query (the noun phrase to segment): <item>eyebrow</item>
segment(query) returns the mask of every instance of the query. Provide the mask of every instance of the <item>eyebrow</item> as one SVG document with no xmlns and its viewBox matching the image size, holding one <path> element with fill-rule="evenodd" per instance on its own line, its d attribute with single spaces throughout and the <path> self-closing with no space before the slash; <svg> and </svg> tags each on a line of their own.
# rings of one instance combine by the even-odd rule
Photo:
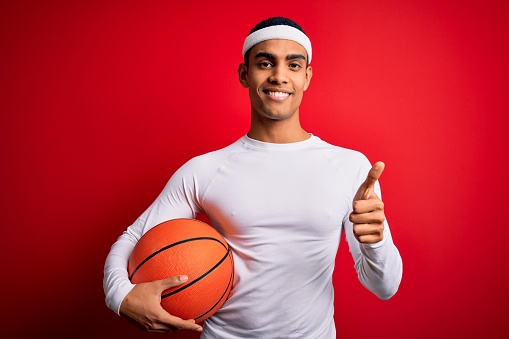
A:
<svg viewBox="0 0 509 339">
<path fill-rule="evenodd" d="M 277 59 L 275 55 L 271 53 L 265 52 L 260 52 L 255 55 L 255 59 L 260 58 L 264 58 L 273 59 L 273 60 Z M 288 61 L 288 60 L 292 60 L 299 59 L 306 60 L 306 58 L 304 55 L 300 54 L 289 54 L 291 55 L 287 55 L 285 59 Z"/>
<path fill-rule="evenodd" d="M 304 55 L 300 54 L 291 54 L 286 57 L 286 60 L 292 60 L 299 59 L 306 60 L 306 57 Z"/>
<path fill-rule="evenodd" d="M 266 52 L 260 52 L 255 55 L 255 59 L 260 58 L 276 59 L 276 56 L 273 54 Z"/>
</svg>

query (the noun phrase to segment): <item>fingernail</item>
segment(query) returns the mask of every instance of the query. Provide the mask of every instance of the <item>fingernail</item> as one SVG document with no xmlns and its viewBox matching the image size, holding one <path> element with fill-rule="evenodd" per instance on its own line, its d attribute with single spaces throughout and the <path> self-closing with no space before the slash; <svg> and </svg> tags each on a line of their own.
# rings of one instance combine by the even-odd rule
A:
<svg viewBox="0 0 509 339">
<path fill-rule="evenodd" d="M 182 276 L 179 276 L 180 281 L 183 282 L 187 281 L 188 280 L 188 276 L 184 275 L 180 275 Z"/>
</svg>

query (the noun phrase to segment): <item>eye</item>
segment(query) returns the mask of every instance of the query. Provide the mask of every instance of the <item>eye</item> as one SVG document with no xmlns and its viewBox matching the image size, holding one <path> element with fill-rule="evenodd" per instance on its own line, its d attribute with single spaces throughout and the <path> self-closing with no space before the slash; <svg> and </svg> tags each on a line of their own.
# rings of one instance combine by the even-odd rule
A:
<svg viewBox="0 0 509 339">
<path fill-rule="evenodd" d="M 293 70 L 299 70 L 301 67 L 301 65 L 297 63 L 290 63 L 289 66 L 290 69 Z"/>
<path fill-rule="evenodd" d="M 263 61 L 259 63 L 259 67 L 263 69 L 265 69 L 273 67 L 273 64 L 271 62 L 265 61 Z"/>
</svg>

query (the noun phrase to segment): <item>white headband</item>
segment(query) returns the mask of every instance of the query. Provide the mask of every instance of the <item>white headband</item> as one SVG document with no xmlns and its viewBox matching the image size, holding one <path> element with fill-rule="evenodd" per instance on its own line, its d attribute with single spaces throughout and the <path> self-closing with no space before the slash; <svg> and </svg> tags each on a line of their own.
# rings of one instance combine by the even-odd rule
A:
<svg viewBox="0 0 509 339">
<path fill-rule="evenodd" d="M 257 44 L 263 41 L 274 39 L 280 39 L 291 40 L 296 42 L 303 46 L 306 51 L 308 55 L 308 63 L 311 63 L 312 53 L 311 43 L 309 39 L 303 32 L 298 29 L 291 26 L 285 25 L 275 25 L 273 26 L 266 27 L 249 34 L 246 39 L 243 46 L 242 55 L 244 56 L 248 50 Z"/>
</svg>

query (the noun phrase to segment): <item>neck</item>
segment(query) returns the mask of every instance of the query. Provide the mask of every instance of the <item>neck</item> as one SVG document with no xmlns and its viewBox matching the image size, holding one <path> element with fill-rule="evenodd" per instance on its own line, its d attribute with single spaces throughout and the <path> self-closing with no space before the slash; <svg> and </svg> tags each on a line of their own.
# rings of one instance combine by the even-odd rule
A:
<svg viewBox="0 0 509 339">
<path fill-rule="evenodd" d="M 257 114 L 252 114 L 251 119 L 251 126 L 247 135 L 251 138 L 260 141 L 270 143 L 292 143 L 306 140 L 310 138 L 310 134 L 303 129 L 298 118 L 298 114 L 289 119 L 280 120 L 266 119 L 262 118 Z"/>
</svg>

